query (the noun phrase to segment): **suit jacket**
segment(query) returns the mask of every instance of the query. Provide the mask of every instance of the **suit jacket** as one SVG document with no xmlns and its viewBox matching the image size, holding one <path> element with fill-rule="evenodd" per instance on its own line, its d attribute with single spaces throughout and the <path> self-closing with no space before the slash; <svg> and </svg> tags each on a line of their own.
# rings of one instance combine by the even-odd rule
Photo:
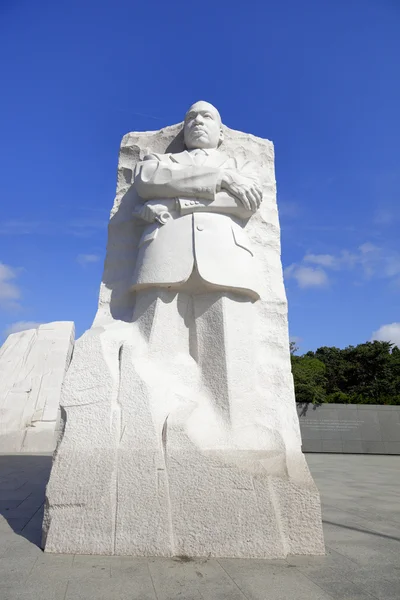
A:
<svg viewBox="0 0 400 600">
<path fill-rule="evenodd" d="M 225 192 L 217 190 L 217 183 L 221 169 L 234 169 L 249 177 L 257 177 L 254 166 L 248 162 L 239 169 L 236 159 L 230 159 L 217 150 L 204 152 L 204 156 L 193 158 L 193 154 L 187 151 L 177 154 L 150 154 L 135 167 L 134 185 L 139 195 L 145 202 L 164 206 L 171 216 L 164 226 L 154 222 L 146 228 L 139 243 L 139 250 L 132 287 L 136 289 L 159 285 L 166 286 L 186 281 L 191 276 L 195 262 L 200 275 L 206 282 L 244 293 L 254 299 L 259 297 L 253 249 L 246 233 L 239 221 L 252 215 L 240 202 Z"/>
</svg>

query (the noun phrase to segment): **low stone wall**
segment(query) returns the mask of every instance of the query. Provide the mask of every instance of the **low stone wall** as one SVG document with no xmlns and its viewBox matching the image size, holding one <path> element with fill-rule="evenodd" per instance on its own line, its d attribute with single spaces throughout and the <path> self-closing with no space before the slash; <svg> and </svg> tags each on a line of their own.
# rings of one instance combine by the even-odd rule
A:
<svg viewBox="0 0 400 600">
<path fill-rule="evenodd" d="M 362 405 L 328 404 L 317 406 L 310 404 L 298 404 L 297 408 L 300 422 L 303 452 L 361 453 L 362 454 L 400 454 L 400 406 Z"/>
</svg>

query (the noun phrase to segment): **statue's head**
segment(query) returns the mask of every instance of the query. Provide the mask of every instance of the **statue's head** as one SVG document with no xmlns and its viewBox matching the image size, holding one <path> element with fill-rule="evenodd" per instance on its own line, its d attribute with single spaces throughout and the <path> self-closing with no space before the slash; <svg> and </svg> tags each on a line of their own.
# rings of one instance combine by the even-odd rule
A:
<svg viewBox="0 0 400 600">
<path fill-rule="evenodd" d="M 184 121 L 184 139 L 186 148 L 191 149 L 203 148 L 208 149 L 212 149 L 217 148 L 223 139 L 223 135 L 221 118 L 217 109 L 210 103 L 203 101 L 199 101 L 192 105 L 186 113 Z"/>
</svg>

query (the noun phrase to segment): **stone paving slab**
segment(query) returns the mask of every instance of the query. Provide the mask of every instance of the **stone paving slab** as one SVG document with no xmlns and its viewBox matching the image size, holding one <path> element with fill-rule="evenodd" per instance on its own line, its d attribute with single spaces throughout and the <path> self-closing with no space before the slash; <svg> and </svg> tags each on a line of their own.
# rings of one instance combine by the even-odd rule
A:
<svg viewBox="0 0 400 600">
<path fill-rule="evenodd" d="M 44 554 L 40 548 L 44 493 L 52 458 L 47 455 L 0 455 L 0 600 L 372 600 L 400 600 L 400 457 L 392 456 L 311 454 L 306 457 L 321 494 L 327 555 L 323 557 L 292 556 L 285 560 L 270 561 L 234 559 L 170 559 Z"/>
</svg>

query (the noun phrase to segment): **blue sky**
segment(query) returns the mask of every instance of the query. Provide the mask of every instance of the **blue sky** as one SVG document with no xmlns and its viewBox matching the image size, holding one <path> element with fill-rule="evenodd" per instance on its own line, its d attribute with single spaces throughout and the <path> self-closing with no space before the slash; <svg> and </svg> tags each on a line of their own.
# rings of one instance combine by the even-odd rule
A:
<svg viewBox="0 0 400 600">
<path fill-rule="evenodd" d="M 74 320 L 79 335 L 90 326 L 95 313 L 105 251 L 106 228 L 115 190 L 115 177 L 120 139 L 127 131 L 155 129 L 180 121 L 189 104 L 201 98 L 216 104 L 226 125 L 275 141 L 278 197 L 282 229 L 282 254 L 289 305 L 290 334 L 299 340 L 302 352 L 323 345 L 347 346 L 368 340 L 374 333 L 400 343 L 400 150 L 400 79 L 397 71 L 400 59 L 400 4 L 398 0 L 264 0 L 242 3 L 204 0 L 200 3 L 120 0 L 58 0 L 0 0 L 0 54 L 2 90 L 0 96 L 0 337 L 28 323 Z"/>
</svg>

